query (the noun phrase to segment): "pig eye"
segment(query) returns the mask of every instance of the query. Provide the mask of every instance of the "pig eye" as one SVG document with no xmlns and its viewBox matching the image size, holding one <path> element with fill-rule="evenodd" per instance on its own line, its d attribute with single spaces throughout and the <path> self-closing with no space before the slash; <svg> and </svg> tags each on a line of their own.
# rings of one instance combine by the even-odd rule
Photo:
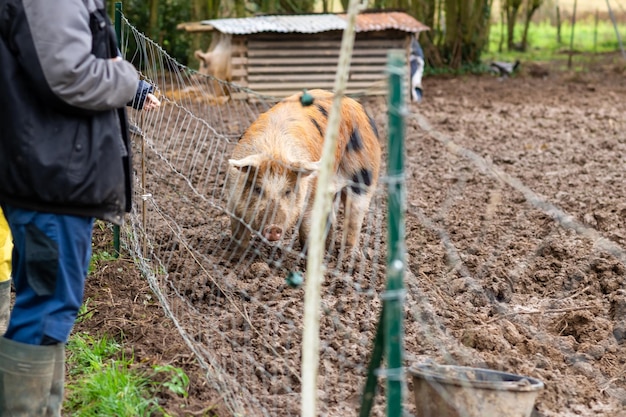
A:
<svg viewBox="0 0 626 417">
<path fill-rule="evenodd" d="M 292 191 L 291 189 L 288 189 L 284 191 L 284 195 L 285 197 L 289 197 L 291 195 Z"/>
<path fill-rule="evenodd" d="M 253 188 L 253 192 L 258 195 L 260 195 L 262 192 L 262 187 L 260 186 L 254 186 Z"/>
</svg>

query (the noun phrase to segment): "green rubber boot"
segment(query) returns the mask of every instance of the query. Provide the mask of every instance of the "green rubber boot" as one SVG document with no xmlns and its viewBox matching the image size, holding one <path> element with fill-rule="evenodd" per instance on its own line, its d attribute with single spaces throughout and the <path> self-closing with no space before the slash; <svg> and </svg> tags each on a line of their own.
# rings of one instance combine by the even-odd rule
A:
<svg viewBox="0 0 626 417">
<path fill-rule="evenodd" d="M 61 417 L 61 413 L 64 393 L 65 369 L 65 344 L 58 344 L 54 346 L 55 350 L 55 358 L 52 383 L 46 417 Z"/>
<path fill-rule="evenodd" d="M 31 345 L 17 342 L 1 337 L 0 342 L 0 417 L 46 417 L 50 415 L 49 405 L 57 355 L 60 345 L 48 346 Z"/>
<path fill-rule="evenodd" d="M 10 314 L 10 301 L 11 279 L 4 281 L 0 282 L 0 336 L 4 335 L 5 332 L 8 326 Z"/>
</svg>

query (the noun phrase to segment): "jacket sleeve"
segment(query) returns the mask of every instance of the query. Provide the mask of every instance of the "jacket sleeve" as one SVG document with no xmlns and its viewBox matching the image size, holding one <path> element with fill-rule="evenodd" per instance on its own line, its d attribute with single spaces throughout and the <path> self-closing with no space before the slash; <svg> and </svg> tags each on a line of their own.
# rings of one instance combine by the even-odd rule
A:
<svg viewBox="0 0 626 417">
<path fill-rule="evenodd" d="M 52 93 L 64 102 L 72 106 L 88 110 L 97 111 L 123 107 L 134 97 L 139 80 L 137 72 L 131 63 L 121 60 L 113 60 L 108 57 L 96 57 L 92 52 L 92 28 L 95 24 L 99 30 L 109 30 L 110 23 L 103 15 L 99 20 L 92 18 L 99 15 L 97 1 L 69 0 L 56 1 L 44 0 L 23 0 L 24 9 L 38 62 L 46 82 Z"/>
<path fill-rule="evenodd" d="M 150 84 L 144 80 L 140 80 L 136 91 L 135 96 L 131 102 L 127 103 L 127 106 L 131 106 L 135 109 L 140 110 L 142 109 L 148 94 L 154 92 L 154 87 Z"/>
</svg>

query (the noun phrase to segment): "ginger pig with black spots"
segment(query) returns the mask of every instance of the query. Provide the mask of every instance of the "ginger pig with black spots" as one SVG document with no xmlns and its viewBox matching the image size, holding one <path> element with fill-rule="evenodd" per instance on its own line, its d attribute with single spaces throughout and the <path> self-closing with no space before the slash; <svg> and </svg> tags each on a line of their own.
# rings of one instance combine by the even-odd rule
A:
<svg viewBox="0 0 626 417">
<path fill-rule="evenodd" d="M 256 232 L 270 242 L 280 241 L 288 231 L 298 229 L 301 247 L 304 251 L 311 228 L 311 214 L 325 135 L 334 94 L 323 90 L 310 90 L 313 101 L 310 105 L 302 105 L 302 92 L 286 98 L 258 117 L 244 133 L 235 147 L 229 160 L 229 171 L 226 184 L 228 196 L 227 208 L 231 217 L 231 232 L 240 249 L 245 249 L 249 246 L 252 232 Z M 334 173 L 332 184 L 336 202 L 344 204 L 342 247 L 352 251 L 357 247 L 361 228 L 377 185 L 381 160 L 381 149 L 375 124 L 360 103 L 344 96 L 341 101 L 341 118 L 335 154 Z M 334 221 L 338 204 L 334 204 L 329 223 Z"/>
</svg>

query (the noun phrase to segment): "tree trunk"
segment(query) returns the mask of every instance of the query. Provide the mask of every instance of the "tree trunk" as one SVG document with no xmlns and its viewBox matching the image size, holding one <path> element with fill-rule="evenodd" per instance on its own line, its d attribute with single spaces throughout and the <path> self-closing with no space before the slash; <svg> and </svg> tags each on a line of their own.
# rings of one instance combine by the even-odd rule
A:
<svg viewBox="0 0 626 417">
<path fill-rule="evenodd" d="M 557 34 L 557 42 L 559 46 L 562 44 L 561 31 L 561 26 L 560 9 L 558 5 L 556 7 L 556 14 Z"/>
<path fill-rule="evenodd" d="M 517 16 L 523 0 L 506 0 L 505 6 L 506 10 L 507 20 L 507 47 L 509 51 L 514 50 L 514 31 L 517 19 Z"/>
<path fill-rule="evenodd" d="M 521 44 L 521 48 L 524 53 L 527 49 L 527 37 L 530 23 L 534 14 L 537 10 L 542 4 L 544 0 L 528 0 L 527 5 L 525 20 Z"/>
<path fill-rule="evenodd" d="M 267 14 L 300 14 L 313 12 L 316 0 L 251 0 L 252 3 L 258 6 L 260 12 Z M 345 0 L 346 5 L 344 5 L 344 0 L 341 1 L 344 8 L 347 7 L 347 0 Z M 237 0 L 243 3 L 245 3 L 244 0 Z"/>
<path fill-rule="evenodd" d="M 201 19 L 199 20 L 220 18 L 220 12 L 221 0 L 205 0 L 207 1 L 199 0 L 194 0 L 194 3 L 198 1 L 199 7 L 198 12 L 200 15 L 196 16 Z"/>
<path fill-rule="evenodd" d="M 501 53 L 503 52 L 504 37 L 505 27 L 504 28 L 505 22 L 505 8 L 501 0 L 500 5 L 501 3 L 500 12 L 500 37 L 498 49 L 498 52 Z"/>
<path fill-rule="evenodd" d="M 159 15 L 158 10 L 159 4 L 158 0 L 149 0 L 149 33 L 151 38 L 160 44 L 162 44 L 162 39 L 160 39 L 160 34 Z"/>
<path fill-rule="evenodd" d="M 370 1 L 371 5 L 395 9 L 403 9 L 410 15 L 431 28 L 431 30 L 420 34 L 419 41 L 424 52 L 427 65 L 434 67 L 449 67 L 457 69 L 466 64 L 474 65 L 479 63 L 481 54 L 488 44 L 490 27 L 490 16 L 493 0 L 376 0 Z M 347 0 L 341 0 L 342 4 L 347 3 Z"/>
<path fill-rule="evenodd" d="M 427 26 L 432 30 L 420 33 L 418 40 L 424 52 L 426 64 L 433 66 L 441 66 L 442 62 L 439 52 L 435 43 L 441 33 L 441 28 L 440 19 L 436 19 L 436 13 L 441 0 L 419 0 L 411 3 L 410 7 L 406 9 L 408 13 Z"/>
<path fill-rule="evenodd" d="M 245 5 L 245 0 L 235 0 L 234 3 L 234 8 L 235 16 L 233 17 L 244 17 L 246 16 Z"/>
<path fill-rule="evenodd" d="M 488 42 L 491 0 L 445 0 L 446 31 L 442 51 L 444 61 L 450 68 L 459 69 L 463 64 L 475 65 L 480 63 L 480 56 Z"/>
<path fill-rule="evenodd" d="M 197 50 L 203 50 L 209 44 L 206 40 L 206 35 L 198 33 L 192 33 L 188 35 L 190 44 L 187 55 L 187 59 L 190 66 L 197 68 L 199 64 L 197 59 L 195 58 L 194 53 Z M 214 1 L 198 0 L 193 0 L 190 5 L 191 15 L 191 21 L 198 21 L 211 18 L 211 4 Z"/>
</svg>

